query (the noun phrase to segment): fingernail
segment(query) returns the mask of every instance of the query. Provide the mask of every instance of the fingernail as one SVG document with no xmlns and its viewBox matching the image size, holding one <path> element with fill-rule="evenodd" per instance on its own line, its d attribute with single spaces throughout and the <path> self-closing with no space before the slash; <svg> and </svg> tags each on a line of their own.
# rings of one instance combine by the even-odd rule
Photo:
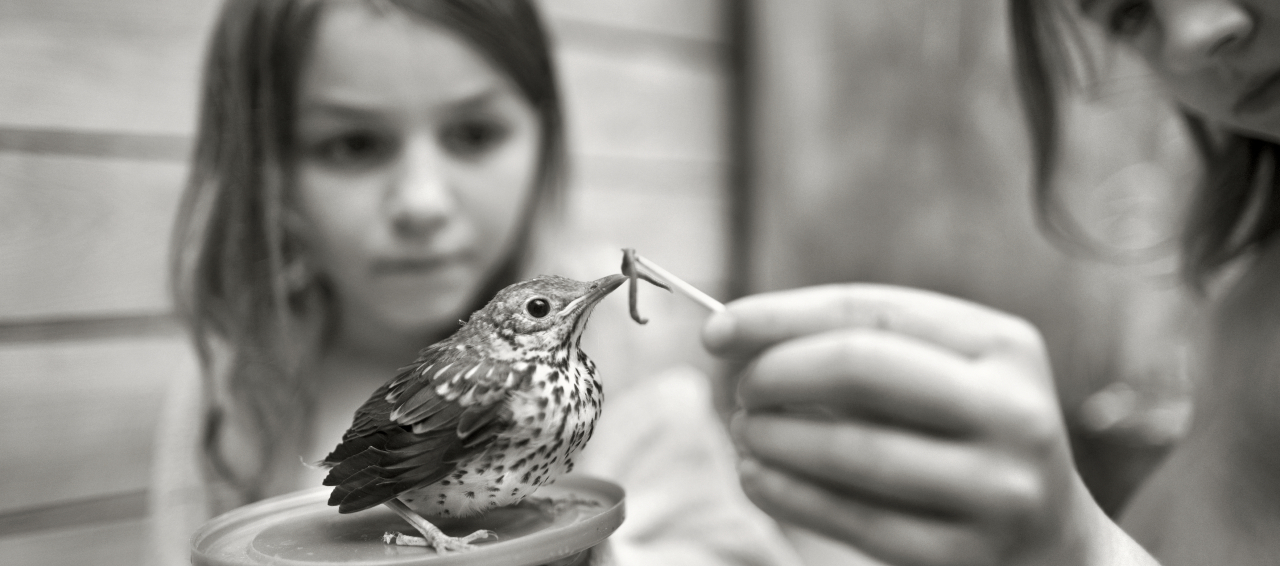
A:
<svg viewBox="0 0 1280 566">
<path fill-rule="evenodd" d="M 733 396 L 734 400 L 734 406 L 741 410 L 747 406 L 746 399 L 744 393 L 744 384 L 751 371 L 757 363 L 753 360 L 747 367 L 743 369 L 735 379 Z"/>
<path fill-rule="evenodd" d="M 736 333 L 736 324 L 734 318 L 731 314 L 722 312 L 713 315 L 704 326 L 702 334 L 703 343 L 706 348 L 713 352 L 721 350 L 733 340 Z"/>
<path fill-rule="evenodd" d="M 747 454 L 744 438 L 746 416 L 744 411 L 738 410 L 730 417 L 728 428 L 731 439 L 739 454 Z"/>
<path fill-rule="evenodd" d="M 740 459 L 738 463 L 737 470 L 741 479 L 746 480 L 750 480 L 755 478 L 760 474 L 761 466 L 757 460 L 748 457 Z"/>
</svg>

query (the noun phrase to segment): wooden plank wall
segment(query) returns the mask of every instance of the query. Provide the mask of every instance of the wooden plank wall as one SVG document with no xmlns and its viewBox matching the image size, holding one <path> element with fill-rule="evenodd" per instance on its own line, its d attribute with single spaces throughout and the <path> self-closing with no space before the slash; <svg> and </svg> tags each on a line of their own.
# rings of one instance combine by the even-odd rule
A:
<svg viewBox="0 0 1280 566">
<path fill-rule="evenodd" d="M 179 328 L 171 318 L 164 277 L 165 248 L 191 137 L 200 54 L 217 3 L 207 0 L 11 0 L 0 4 L 0 455 L 0 554 L 0 564 L 137 564 L 140 558 L 152 430 L 167 376 L 193 363 Z M 589 236 L 638 248 L 710 290 L 723 285 L 725 52 L 719 0 L 544 0 L 556 38 L 568 106 L 575 181 L 572 222 Z"/>
<path fill-rule="evenodd" d="M 1180 325 L 1186 312 L 1172 273 L 1171 249 L 1156 245 L 1171 236 L 1179 202 L 1196 171 L 1179 123 L 1167 107 L 1149 102 L 1149 74 L 1121 53 L 1103 55 L 1100 80 L 1070 108 L 1071 137 L 1061 179 L 1071 212 L 1095 236 L 1118 248 L 1145 253 L 1141 261 L 1111 261 L 1070 255 L 1050 243 L 1034 224 L 1029 183 L 1029 149 L 1012 81 L 1002 0 L 935 2 L 927 0 L 756 0 L 750 3 L 747 38 L 751 142 L 747 161 L 752 195 L 753 261 L 748 270 L 754 291 L 840 281 L 877 281 L 919 286 L 974 299 L 1026 317 L 1041 327 L 1052 354 L 1061 400 L 1079 445 L 1078 458 L 1095 493 L 1112 510 L 1185 421 L 1187 340 Z M 1096 393 L 1111 385 L 1136 393 L 1138 409 L 1113 411 Z"/>
</svg>

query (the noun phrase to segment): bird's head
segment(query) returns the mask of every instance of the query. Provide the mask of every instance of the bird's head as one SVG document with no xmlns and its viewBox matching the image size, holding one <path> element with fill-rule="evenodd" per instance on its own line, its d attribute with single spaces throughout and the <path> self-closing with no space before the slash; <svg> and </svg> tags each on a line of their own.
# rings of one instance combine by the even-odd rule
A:
<svg viewBox="0 0 1280 566">
<path fill-rule="evenodd" d="M 587 283 L 558 276 L 541 276 L 513 284 L 503 289 L 483 308 L 475 313 L 466 323 L 466 327 L 477 326 L 476 331 L 488 330 L 495 333 L 498 340 L 515 349 L 551 350 L 559 346 L 576 345 L 595 306 L 607 295 L 627 280 L 626 276 L 614 274 Z"/>
</svg>

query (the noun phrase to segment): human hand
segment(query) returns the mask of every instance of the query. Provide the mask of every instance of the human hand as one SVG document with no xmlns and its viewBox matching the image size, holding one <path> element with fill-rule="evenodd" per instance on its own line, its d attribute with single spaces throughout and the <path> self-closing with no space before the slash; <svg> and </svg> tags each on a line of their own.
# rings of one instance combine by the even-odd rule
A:
<svg viewBox="0 0 1280 566">
<path fill-rule="evenodd" d="M 808 288 L 743 298 L 709 319 L 702 334 L 705 346 L 719 356 L 750 360 L 737 389 L 741 408 L 731 427 L 744 456 L 739 474 L 745 491 L 758 506 L 777 518 L 821 532 L 892 564 L 1089 564 L 1119 533 L 1096 505 L 1075 472 L 1042 341 L 1036 329 L 1021 319 L 976 304 L 925 291 L 887 286 L 850 284 Z"/>
</svg>

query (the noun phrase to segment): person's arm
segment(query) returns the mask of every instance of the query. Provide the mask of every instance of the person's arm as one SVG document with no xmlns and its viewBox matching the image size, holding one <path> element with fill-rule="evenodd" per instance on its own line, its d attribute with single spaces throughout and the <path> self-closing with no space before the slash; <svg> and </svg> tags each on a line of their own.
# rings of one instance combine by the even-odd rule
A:
<svg viewBox="0 0 1280 566">
<path fill-rule="evenodd" d="M 1120 524 L 1167 566 L 1230 564 L 1234 566 L 1276 565 L 1280 552 L 1280 456 L 1280 347 L 1280 245 L 1272 244 L 1217 281 L 1211 300 L 1195 305 L 1204 309 L 1187 318 L 1196 323 L 1194 363 L 1194 417 L 1190 429 L 1161 464 L 1128 501 Z"/>
<path fill-rule="evenodd" d="M 749 454 L 742 467 L 741 482 L 751 500 L 775 517 L 825 534 L 890 564 L 961 564 L 1150 565 L 1156 562 L 1111 521 L 1094 502 L 1074 468 L 1043 345 L 1036 329 L 1018 318 L 982 306 L 931 292 L 877 285 L 834 285 L 746 297 L 710 319 L 704 329 L 704 344 L 718 355 L 750 360 L 737 390 L 742 409 L 732 426 L 739 443 Z"/>
<path fill-rule="evenodd" d="M 151 473 L 146 559 L 149 566 L 176 566 L 190 564 L 191 538 L 197 528 L 210 517 L 205 490 L 201 483 L 198 462 L 200 419 L 203 412 L 198 369 L 193 361 L 174 372 L 157 425 Z"/>
</svg>

